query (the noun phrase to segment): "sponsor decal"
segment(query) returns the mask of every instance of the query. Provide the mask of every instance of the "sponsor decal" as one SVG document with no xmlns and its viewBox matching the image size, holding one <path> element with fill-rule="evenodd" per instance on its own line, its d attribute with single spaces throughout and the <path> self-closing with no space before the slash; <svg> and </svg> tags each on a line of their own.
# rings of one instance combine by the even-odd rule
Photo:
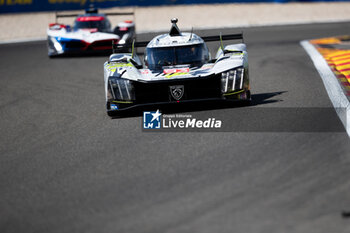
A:
<svg viewBox="0 0 350 233">
<path fill-rule="evenodd" d="M 9 6 L 16 5 L 30 5 L 32 4 L 32 0 L 0 0 L 0 5 L 5 5 Z"/>
<path fill-rule="evenodd" d="M 81 16 L 83 17 L 79 17 L 75 20 L 82 22 L 89 21 L 101 21 L 105 19 L 104 17 L 100 16 Z"/>
<path fill-rule="evenodd" d="M 82 6 L 91 3 L 99 3 L 118 2 L 118 0 L 48 0 L 49 4 L 80 4 Z M 14 1 L 29 1 L 27 0 L 11 0 Z M 6 0 L 8 1 L 10 0 Z"/>
<path fill-rule="evenodd" d="M 176 100 L 178 101 L 179 100 L 183 97 L 184 93 L 184 85 L 177 85 L 175 86 L 169 86 L 171 96 Z"/>
<path fill-rule="evenodd" d="M 49 0 L 47 1 L 51 4 L 59 4 L 72 3 L 76 3 L 81 5 L 85 5 L 87 2 L 87 0 Z"/>
<path fill-rule="evenodd" d="M 215 65 L 213 64 L 207 64 L 203 65 L 200 69 L 210 69 Z"/>
<path fill-rule="evenodd" d="M 130 63 L 118 63 L 116 64 L 110 64 L 106 65 L 106 67 L 109 71 L 114 72 L 118 69 L 116 68 L 127 68 L 131 69 L 129 68 L 134 66 Z"/>
<path fill-rule="evenodd" d="M 189 72 L 189 68 L 175 68 L 171 69 L 164 69 L 163 72 L 165 74 L 182 73 L 187 73 Z"/>
<path fill-rule="evenodd" d="M 128 29 L 128 27 L 121 27 L 120 26 L 119 31 L 127 31 Z"/>
<path fill-rule="evenodd" d="M 142 71 L 141 69 L 141 74 L 149 74 L 149 70 L 147 69 L 143 69 Z"/>
<path fill-rule="evenodd" d="M 111 104 L 110 106 L 111 110 L 118 110 L 118 106 L 115 104 Z"/>
<path fill-rule="evenodd" d="M 170 69 L 165 69 L 163 70 L 163 74 L 165 78 L 171 78 L 176 76 L 187 75 L 189 74 L 190 69 L 188 68 L 172 68 Z"/>
<path fill-rule="evenodd" d="M 183 73 L 175 73 L 165 74 L 164 77 L 167 78 L 171 78 L 177 76 L 187 75 L 190 73 L 185 72 Z"/>
</svg>

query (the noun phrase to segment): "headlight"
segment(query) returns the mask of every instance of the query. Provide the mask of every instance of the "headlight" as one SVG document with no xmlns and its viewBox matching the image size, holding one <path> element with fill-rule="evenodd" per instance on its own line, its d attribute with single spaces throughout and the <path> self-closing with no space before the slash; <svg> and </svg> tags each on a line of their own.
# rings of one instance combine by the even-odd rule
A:
<svg viewBox="0 0 350 233">
<path fill-rule="evenodd" d="M 135 94 L 133 82 L 129 80 L 121 78 L 115 77 L 109 77 L 109 89 L 110 93 L 114 100 L 128 101 L 132 101 L 135 100 Z"/>
<path fill-rule="evenodd" d="M 50 37 L 51 40 L 57 52 L 61 52 L 63 50 L 62 46 L 54 37 Z"/>
<path fill-rule="evenodd" d="M 241 68 L 238 68 L 225 72 L 222 73 L 221 82 L 221 92 L 224 93 L 242 89 L 243 87 L 244 68 L 243 67 L 239 67 Z"/>
</svg>

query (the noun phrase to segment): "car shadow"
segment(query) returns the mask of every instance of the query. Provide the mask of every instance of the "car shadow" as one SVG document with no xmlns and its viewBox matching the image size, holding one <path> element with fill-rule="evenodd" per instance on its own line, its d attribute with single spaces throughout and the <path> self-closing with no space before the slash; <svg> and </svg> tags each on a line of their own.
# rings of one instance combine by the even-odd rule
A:
<svg viewBox="0 0 350 233">
<path fill-rule="evenodd" d="M 106 51 L 108 52 L 87 52 L 79 53 L 65 54 L 55 55 L 48 58 L 52 59 L 59 59 L 76 58 L 80 58 L 97 57 L 109 57 L 111 55 L 111 51 Z"/>
<path fill-rule="evenodd" d="M 258 94 L 252 94 L 252 106 L 265 104 L 269 104 L 271 103 L 283 101 L 284 100 L 278 99 L 279 100 L 274 99 L 270 99 L 276 96 L 278 96 L 283 95 L 281 94 L 288 92 L 286 91 L 281 91 L 279 92 L 262 93 Z"/>
<path fill-rule="evenodd" d="M 171 114 L 191 112 L 197 112 L 222 109 L 237 108 L 247 107 L 260 105 L 283 101 L 283 100 L 270 99 L 274 97 L 281 95 L 287 91 L 279 91 L 281 92 L 262 93 L 256 94 L 252 94 L 252 100 L 250 103 L 244 102 L 210 101 L 197 102 L 187 103 L 176 103 L 157 105 L 136 107 L 127 111 L 123 111 L 119 112 L 112 117 L 112 119 L 127 118 L 139 117 L 142 116 L 144 111 L 157 111 L 158 109 L 164 114 Z"/>
</svg>

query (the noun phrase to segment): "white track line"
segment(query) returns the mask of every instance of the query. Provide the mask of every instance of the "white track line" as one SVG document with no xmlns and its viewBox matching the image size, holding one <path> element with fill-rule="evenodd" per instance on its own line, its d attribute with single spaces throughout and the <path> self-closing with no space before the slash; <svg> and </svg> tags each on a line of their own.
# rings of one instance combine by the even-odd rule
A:
<svg viewBox="0 0 350 233">
<path fill-rule="evenodd" d="M 350 138 L 350 124 L 346 123 L 350 121 L 350 105 L 349 101 L 345 95 L 343 90 L 340 85 L 336 77 L 322 56 L 316 49 L 315 47 L 306 40 L 300 42 L 301 46 L 303 47 L 311 58 L 324 84 L 325 88 L 338 116 L 343 124 L 348 135 Z"/>
</svg>

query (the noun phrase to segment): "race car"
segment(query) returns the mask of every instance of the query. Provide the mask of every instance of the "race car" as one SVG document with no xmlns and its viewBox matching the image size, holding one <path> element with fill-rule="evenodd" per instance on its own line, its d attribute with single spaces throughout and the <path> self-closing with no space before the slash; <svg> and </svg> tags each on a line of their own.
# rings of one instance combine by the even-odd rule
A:
<svg viewBox="0 0 350 233">
<path fill-rule="evenodd" d="M 185 102 L 213 100 L 242 101 L 249 103 L 251 98 L 248 69 L 248 57 L 245 43 L 240 43 L 223 46 L 223 40 L 230 40 L 243 39 L 243 34 L 237 34 L 201 37 L 191 32 L 181 32 L 177 26 L 177 18 L 171 20 L 172 25 L 169 33 L 157 36 L 148 42 L 135 42 L 131 53 L 118 53 L 118 45 L 114 46 L 114 52 L 104 64 L 104 81 L 107 115 L 112 116 L 136 106 L 173 103 L 177 104 Z M 205 41 L 221 41 L 220 46 L 214 59 L 212 59 Z M 142 47 L 146 46 L 144 54 L 144 65 L 134 51 L 134 47 Z"/>
<path fill-rule="evenodd" d="M 49 57 L 65 54 L 80 54 L 90 52 L 109 52 L 112 48 L 112 41 L 119 44 L 120 48 L 130 45 L 135 37 L 135 25 L 133 21 L 127 20 L 118 24 L 112 32 L 111 24 L 106 15 L 133 15 L 133 12 L 111 13 L 107 13 L 103 14 L 99 13 L 97 9 L 93 8 L 86 10 L 85 14 L 79 15 L 74 14 L 58 15 L 56 13 L 56 23 L 51 23 L 47 29 L 48 43 L 48 53 Z M 57 18 L 61 17 L 76 17 L 73 27 L 69 25 L 61 24 L 57 23 Z"/>
</svg>

